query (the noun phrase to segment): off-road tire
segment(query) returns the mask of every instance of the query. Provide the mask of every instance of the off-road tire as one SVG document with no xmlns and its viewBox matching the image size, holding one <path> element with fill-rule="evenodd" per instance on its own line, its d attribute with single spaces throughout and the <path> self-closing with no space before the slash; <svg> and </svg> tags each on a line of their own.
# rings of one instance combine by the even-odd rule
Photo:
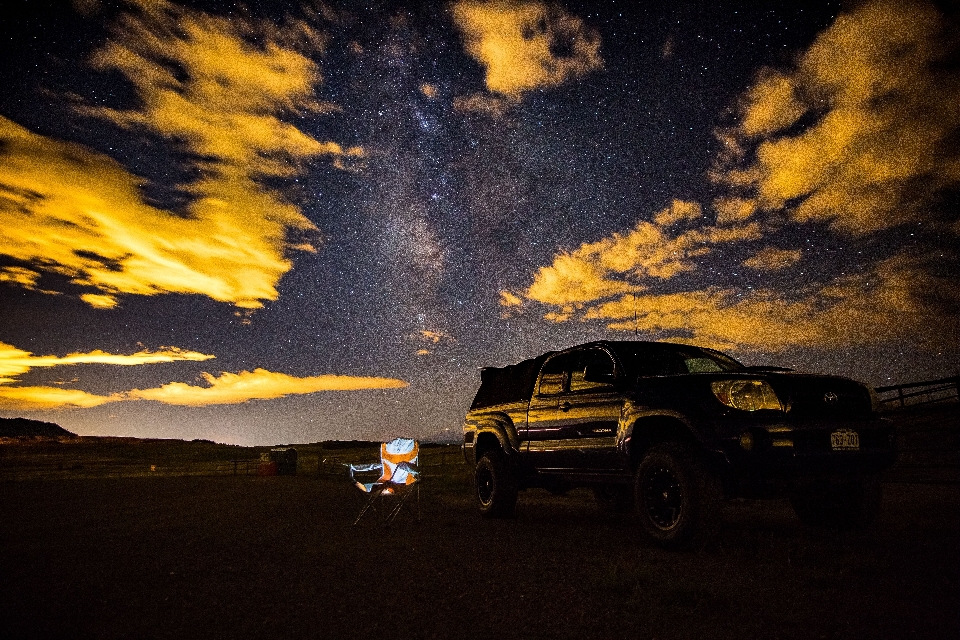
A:
<svg viewBox="0 0 960 640">
<path fill-rule="evenodd" d="M 797 516 L 805 525 L 813 527 L 835 527 L 845 529 L 863 529 L 872 524 L 878 514 L 882 500 L 882 488 L 877 476 L 871 475 L 831 483 L 823 482 L 797 488 L 790 496 L 790 502 Z"/>
<path fill-rule="evenodd" d="M 633 496 L 630 484 L 608 484 L 606 485 L 599 485 L 593 488 L 595 499 L 600 510 L 605 513 L 615 514 L 629 512 L 633 505 Z"/>
<path fill-rule="evenodd" d="M 635 475 L 634 496 L 641 528 L 650 540 L 665 548 L 681 548 L 702 544 L 717 525 L 722 499 L 722 489 L 718 478 L 709 472 L 691 447 L 682 443 L 671 442 L 654 446 L 643 457 Z"/>
<path fill-rule="evenodd" d="M 515 515 L 518 492 L 518 486 L 515 473 L 503 452 L 498 449 L 486 452 L 477 463 L 475 470 L 475 490 L 481 515 L 488 518 L 509 518 Z"/>
</svg>

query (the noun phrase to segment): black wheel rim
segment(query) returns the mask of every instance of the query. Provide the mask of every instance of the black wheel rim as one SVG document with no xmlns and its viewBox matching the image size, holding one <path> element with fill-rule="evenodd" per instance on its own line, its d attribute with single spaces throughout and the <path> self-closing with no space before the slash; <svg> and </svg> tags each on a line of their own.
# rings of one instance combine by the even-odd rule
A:
<svg viewBox="0 0 960 640">
<path fill-rule="evenodd" d="M 646 514 L 656 527 L 662 530 L 669 530 L 675 527 L 681 518 L 683 506 L 683 496 L 678 478 L 670 469 L 663 467 L 657 467 L 649 470 L 644 476 L 641 488 Z"/>
<path fill-rule="evenodd" d="M 477 472 L 477 487 L 478 497 L 481 503 L 485 505 L 490 503 L 494 490 L 494 481 L 492 473 L 486 468 L 480 468 Z"/>
</svg>

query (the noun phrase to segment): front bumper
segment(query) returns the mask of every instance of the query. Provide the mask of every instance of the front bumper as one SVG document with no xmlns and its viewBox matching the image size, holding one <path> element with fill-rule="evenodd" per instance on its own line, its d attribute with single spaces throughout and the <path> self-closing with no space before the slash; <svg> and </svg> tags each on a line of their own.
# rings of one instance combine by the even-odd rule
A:
<svg viewBox="0 0 960 640">
<path fill-rule="evenodd" d="M 813 421 L 800 423 L 778 422 L 757 425 L 742 429 L 739 433 L 728 433 L 720 440 L 730 477 L 758 482 L 777 481 L 794 483 L 825 476 L 850 476 L 880 473 L 896 461 L 896 450 L 892 423 L 884 419 L 872 418 L 858 421 Z M 845 430 L 858 434 L 859 446 L 855 449 L 834 449 L 830 434 Z M 750 438 L 742 437 L 747 432 Z"/>
</svg>

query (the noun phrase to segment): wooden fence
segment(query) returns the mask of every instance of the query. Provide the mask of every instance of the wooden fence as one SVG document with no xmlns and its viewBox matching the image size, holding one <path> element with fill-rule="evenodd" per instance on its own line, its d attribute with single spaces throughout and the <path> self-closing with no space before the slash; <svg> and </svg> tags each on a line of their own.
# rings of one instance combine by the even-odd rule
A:
<svg viewBox="0 0 960 640">
<path fill-rule="evenodd" d="M 110 478 L 200 476 L 255 476 L 262 473 L 260 451 L 250 451 L 248 456 L 225 459 L 188 460 L 176 455 L 146 455 L 138 452 L 136 445 L 116 445 L 74 448 L 69 445 L 62 445 L 46 447 L 18 447 L 8 445 L 0 448 L 0 480 L 35 480 L 81 478 Z M 372 446 L 347 449 L 307 446 L 297 459 L 297 475 L 321 476 L 347 475 L 346 464 L 353 463 L 358 464 L 378 461 L 378 450 Z M 421 448 L 420 467 L 425 476 L 440 475 L 463 463 L 459 447 L 452 445 L 428 445 Z"/>
<path fill-rule="evenodd" d="M 941 379 L 878 387 L 874 389 L 877 394 L 882 405 L 903 407 L 915 405 L 954 401 L 960 400 L 960 375 Z"/>
</svg>

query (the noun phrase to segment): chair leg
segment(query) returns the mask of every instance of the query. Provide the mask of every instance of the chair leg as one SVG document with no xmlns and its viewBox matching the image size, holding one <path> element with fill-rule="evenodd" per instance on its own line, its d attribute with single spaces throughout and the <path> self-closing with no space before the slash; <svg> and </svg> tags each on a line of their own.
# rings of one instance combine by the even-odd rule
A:
<svg viewBox="0 0 960 640">
<path fill-rule="evenodd" d="M 375 490 L 371 492 L 370 496 L 359 514 L 352 525 L 356 525 L 367 511 L 372 508 L 375 513 L 379 513 L 376 504 L 377 499 L 380 497 L 381 490 Z"/>
<path fill-rule="evenodd" d="M 410 497 L 413 492 L 416 492 L 417 496 L 417 521 L 420 522 L 420 500 L 419 487 L 414 487 L 413 490 L 405 492 L 398 496 L 398 501 L 396 505 L 389 514 L 386 520 L 386 524 L 391 523 L 396 518 L 404 504 Z"/>
<path fill-rule="evenodd" d="M 388 525 L 394 520 L 399 513 L 407 497 L 407 493 L 402 495 L 398 496 L 398 500 L 396 505 L 390 512 L 387 516 L 385 520 L 385 524 Z"/>
</svg>

